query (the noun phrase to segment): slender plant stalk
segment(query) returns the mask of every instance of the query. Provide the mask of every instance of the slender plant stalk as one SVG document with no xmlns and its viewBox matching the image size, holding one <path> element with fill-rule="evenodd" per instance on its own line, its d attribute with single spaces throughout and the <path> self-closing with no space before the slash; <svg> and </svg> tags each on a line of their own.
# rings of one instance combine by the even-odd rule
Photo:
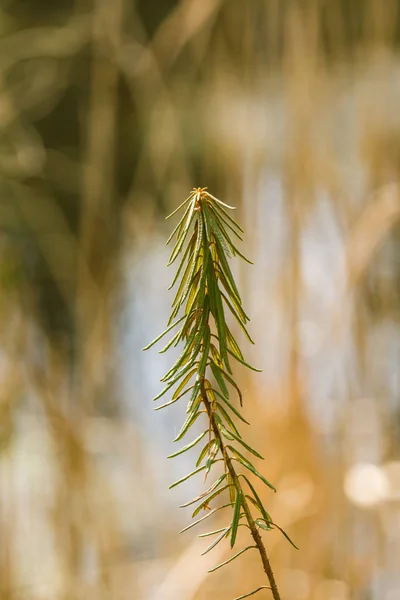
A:
<svg viewBox="0 0 400 600">
<path fill-rule="evenodd" d="M 280 596 L 275 579 L 267 553 L 258 529 L 245 496 L 237 474 L 228 453 L 217 425 L 213 417 L 211 405 L 207 397 L 206 391 L 203 385 L 201 390 L 202 398 L 210 420 L 215 437 L 220 440 L 221 449 L 225 463 L 228 469 L 235 487 L 236 494 L 240 494 L 242 507 L 255 544 L 260 554 L 264 570 L 268 578 L 274 600 L 280 600 Z"/>
<path fill-rule="evenodd" d="M 249 318 L 246 314 L 228 262 L 229 257 L 238 255 L 249 262 L 233 243 L 232 234 L 241 239 L 242 230 L 226 211 L 233 209 L 207 192 L 205 188 L 195 188 L 188 197 L 170 216 L 183 209 L 185 213 L 168 240 L 167 245 L 175 235 L 176 242 L 168 264 L 172 264 L 181 254 L 181 261 L 171 286 L 178 286 L 167 329 L 144 349 L 149 348 L 178 325 L 178 330 L 161 352 L 183 342 L 184 346 L 174 365 L 162 379 L 167 384 L 156 397 L 156 401 L 175 387 L 171 399 L 155 409 L 165 408 L 190 393 L 187 408 L 187 417 L 175 441 L 181 440 L 200 416 L 206 416 L 207 426 L 199 436 L 169 457 L 174 457 L 190 450 L 207 436 L 207 440 L 201 451 L 193 471 L 170 486 L 175 487 L 199 472 L 204 472 L 206 479 L 214 466 L 222 466 L 216 479 L 206 491 L 182 506 L 197 505 L 191 517 L 195 517 L 202 511 L 211 511 L 181 530 L 186 531 L 221 510 L 229 508 L 233 510 L 231 521 L 227 526 L 200 536 L 217 536 L 204 553 L 208 552 L 224 539 L 230 537 L 230 547 L 234 547 L 240 525 L 248 528 L 254 542 L 211 570 L 212 572 L 231 562 L 248 550 L 255 549 L 259 552 L 269 583 L 235 599 L 240 600 L 253 595 L 264 589 L 270 589 L 274 600 L 281 600 L 267 553 L 260 532 L 278 528 L 293 545 L 286 533 L 273 522 L 248 476 L 255 476 L 275 492 L 274 486 L 259 472 L 248 458 L 249 454 L 262 459 L 261 455 L 244 440 L 232 417 L 248 424 L 240 410 L 243 403 L 242 394 L 233 377 L 230 360 L 234 359 L 252 370 L 259 371 L 246 362 L 225 318 L 225 309 L 229 311 L 249 341 L 253 343 L 246 327 Z M 219 500 L 224 493 L 228 496 L 228 501 L 212 510 L 210 505 Z M 238 395 L 240 407 L 235 406 L 231 398 L 232 391 Z M 239 464 L 240 472 L 235 469 Z"/>
</svg>

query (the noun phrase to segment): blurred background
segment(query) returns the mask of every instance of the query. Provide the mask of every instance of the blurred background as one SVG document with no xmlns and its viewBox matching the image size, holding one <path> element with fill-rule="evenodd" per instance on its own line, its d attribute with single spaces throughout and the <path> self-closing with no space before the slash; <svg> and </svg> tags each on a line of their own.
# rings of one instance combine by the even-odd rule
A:
<svg viewBox="0 0 400 600">
<path fill-rule="evenodd" d="M 154 413 L 152 399 L 161 389 L 160 378 L 172 363 L 174 356 L 140 349 L 165 328 L 172 296 L 166 290 L 173 277 L 165 241 L 175 224 L 163 220 L 197 186 L 208 186 L 210 192 L 233 206 L 246 233 L 243 249 L 256 265 L 233 264 L 256 344 L 252 347 L 237 333 L 246 358 L 264 370 L 262 374 L 236 372 L 245 394 L 248 439 L 267 459 L 258 466 L 279 492 L 259 489 L 267 509 L 301 549 L 297 551 L 276 531 L 264 536 L 284 600 L 397 600 L 400 596 L 400 185 L 400 1 L 394 0 L 59 0 L 3 0 L 0 7 L 0 600 L 228 600 L 265 583 L 258 559 L 249 555 L 209 576 L 207 570 L 229 556 L 228 543 L 201 557 L 208 540 L 196 538 L 196 529 L 178 537 L 191 515 L 177 506 L 203 488 L 200 478 L 169 492 L 168 484 L 192 469 L 193 455 L 166 460 L 184 416 L 184 405 Z"/>
</svg>

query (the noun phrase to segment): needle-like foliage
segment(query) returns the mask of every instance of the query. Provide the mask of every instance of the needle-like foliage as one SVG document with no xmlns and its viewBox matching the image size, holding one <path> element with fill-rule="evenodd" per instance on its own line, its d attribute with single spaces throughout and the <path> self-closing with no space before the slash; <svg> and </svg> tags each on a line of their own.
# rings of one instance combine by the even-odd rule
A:
<svg viewBox="0 0 400 600">
<path fill-rule="evenodd" d="M 256 477 L 271 490 L 276 491 L 274 487 L 254 465 L 248 455 L 262 459 L 261 455 L 244 440 L 236 422 L 247 423 L 240 410 L 243 405 L 242 393 L 234 379 L 232 365 L 236 361 L 253 370 L 259 370 L 246 362 L 226 319 L 225 312 L 230 313 L 249 341 L 253 343 L 246 326 L 249 319 L 243 308 L 241 298 L 227 259 L 237 255 L 250 263 L 232 241 L 233 236 L 241 240 L 242 229 L 227 212 L 234 209 L 206 192 L 207 188 L 195 188 L 189 196 L 167 219 L 180 210 L 185 212 L 167 242 L 176 239 L 168 264 L 172 264 L 181 257 L 172 285 L 177 288 L 167 329 L 144 349 L 149 348 L 168 333 L 178 328 L 161 353 L 172 346 L 183 345 L 183 349 L 174 364 L 162 380 L 166 384 L 155 400 L 170 392 L 172 399 L 156 408 L 161 409 L 187 396 L 186 418 L 175 440 L 181 440 L 201 415 L 207 420 L 205 431 L 169 457 L 175 457 L 203 442 L 194 470 L 169 486 L 174 487 L 203 471 L 206 479 L 215 464 L 222 465 L 214 482 L 201 494 L 182 506 L 194 505 L 193 518 L 219 501 L 225 493 L 228 500 L 184 529 L 185 531 L 219 510 L 231 508 L 231 519 L 225 527 L 206 533 L 201 537 L 216 536 L 204 553 L 210 551 L 225 538 L 229 538 L 231 549 L 235 545 L 239 527 L 243 526 L 249 529 L 255 543 L 236 553 L 211 571 L 215 570 L 232 561 L 250 548 L 258 548 L 270 586 L 263 586 L 241 597 L 250 596 L 262 589 L 271 589 L 274 598 L 279 600 L 279 594 L 260 533 L 277 527 L 266 510 L 249 477 Z"/>
</svg>

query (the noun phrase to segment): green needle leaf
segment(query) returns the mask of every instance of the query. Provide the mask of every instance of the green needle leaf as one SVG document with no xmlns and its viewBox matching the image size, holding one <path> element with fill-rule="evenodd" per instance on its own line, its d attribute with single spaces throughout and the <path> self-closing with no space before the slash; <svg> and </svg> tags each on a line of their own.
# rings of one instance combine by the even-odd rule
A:
<svg viewBox="0 0 400 600">
<path fill-rule="evenodd" d="M 185 317 L 184 315 L 183 317 L 168 327 L 163 333 L 158 336 L 149 344 L 143 348 L 143 351 L 145 351 L 152 347 L 154 345 L 172 329 L 181 322 L 182 322 Z"/>
<path fill-rule="evenodd" d="M 213 361 L 211 361 L 210 366 L 213 374 L 221 390 L 224 395 L 225 396 L 229 398 L 229 392 L 227 387 L 220 373 L 220 370 L 217 364 Z"/>
<path fill-rule="evenodd" d="M 227 208 L 231 210 L 236 210 L 236 207 L 231 206 L 219 200 L 215 197 L 209 193 L 207 191 L 207 196 L 211 198 L 220 205 Z"/>
<path fill-rule="evenodd" d="M 244 359 L 243 355 L 235 339 L 231 333 L 228 327 L 227 328 L 227 333 L 229 344 L 231 347 L 236 358 L 238 356 L 241 360 L 245 360 Z"/>
<path fill-rule="evenodd" d="M 172 489 L 177 486 L 184 482 L 190 478 L 194 475 L 202 471 L 205 467 L 203 466 L 198 468 L 193 471 L 175 482 L 169 486 L 169 489 Z"/>
<path fill-rule="evenodd" d="M 221 534 L 220 534 L 216 540 L 214 540 L 212 544 L 201 554 L 202 556 L 206 554 L 216 546 L 226 535 L 230 530 L 231 527 L 230 526 L 226 528 L 225 528 Z"/>
<path fill-rule="evenodd" d="M 172 239 L 182 226 L 183 223 L 186 217 L 189 212 L 190 208 L 190 204 L 189 204 L 186 209 L 183 216 L 174 229 L 169 237 L 166 242 L 166 245 L 168 245 Z M 179 238 L 179 233 L 178 236 Z"/>
<path fill-rule="evenodd" d="M 270 588 L 272 587 L 263 585 L 264 586 L 261 586 L 251 592 L 240 596 L 234 599 L 235 600 L 242 600 L 249 597 L 254 595 L 260 591 L 264 589 L 272 589 Z"/>
<path fill-rule="evenodd" d="M 169 266 L 175 261 L 181 250 L 185 241 L 188 232 L 191 224 L 192 219 L 195 206 L 195 203 L 193 202 L 190 208 L 185 225 L 183 231 L 181 235 L 178 239 L 177 243 L 171 254 L 169 261 L 166 266 Z"/>
<path fill-rule="evenodd" d="M 214 490 L 224 481 L 227 476 L 225 472 L 224 474 L 219 477 L 207 490 L 195 498 L 179 506 L 181 508 L 187 507 L 197 502 L 209 494 Z"/>
<path fill-rule="evenodd" d="M 299 550 L 299 549 L 290 538 L 286 532 L 279 526 L 275 523 L 272 523 L 272 525 L 281 531 L 281 532 L 284 536 L 290 543 L 295 549 Z"/>
<path fill-rule="evenodd" d="M 191 193 L 186 200 L 179 205 L 176 209 L 165 218 L 165 220 L 167 220 L 171 218 L 173 216 L 187 203 L 193 198 L 194 194 L 194 192 L 191 192 Z"/>
<path fill-rule="evenodd" d="M 230 503 L 223 505 L 212 510 L 205 515 L 199 519 L 191 523 L 179 532 L 181 534 L 194 527 L 198 524 L 202 522 L 221 510 L 233 506 L 231 505 L 233 504 Z"/>
<path fill-rule="evenodd" d="M 201 534 L 198 535 L 199 538 L 203 538 L 208 537 L 212 535 L 214 535 L 223 531 L 226 531 L 226 528 L 224 527 L 213 531 Z"/>
<path fill-rule="evenodd" d="M 213 388 L 213 392 L 220 397 L 223 401 L 234 413 L 240 420 L 248 425 L 250 425 L 250 424 L 240 413 L 228 400 L 228 399 L 217 390 Z"/>
<path fill-rule="evenodd" d="M 229 485 L 229 483 L 221 488 L 215 491 L 206 498 L 194 511 L 192 515 L 192 519 L 193 518 L 205 507 L 209 504 L 209 502 L 226 490 L 228 489 Z M 204 468 L 206 467 L 201 467 Z"/>
<path fill-rule="evenodd" d="M 198 412 L 199 410 L 199 405 L 198 405 L 193 408 L 193 410 L 188 414 L 187 418 L 182 426 L 181 430 L 173 441 L 179 441 L 185 434 L 188 430 L 194 423 L 200 415 L 203 412 Z"/>
<path fill-rule="evenodd" d="M 179 340 L 182 334 L 182 329 L 180 329 L 166 345 L 164 348 L 159 351 L 160 354 L 164 353 L 173 345 L 179 342 Z"/>
<path fill-rule="evenodd" d="M 203 228 L 200 221 L 198 221 L 198 227 L 196 243 L 193 256 L 188 264 L 189 269 L 186 277 L 184 276 L 183 278 L 175 299 L 173 305 L 177 302 L 179 306 L 183 304 L 189 293 L 191 288 L 191 284 L 195 281 L 197 274 L 196 270 L 198 263 L 199 258 L 202 247 L 203 233 Z"/>
<path fill-rule="evenodd" d="M 242 493 L 240 489 L 237 493 L 236 497 L 233 517 L 231 534 L 231 538 L 230 543 L 232 549 L 236 540 L 238 527 L 239 523 L 241 506 Z"/>
<path fill-rule="evenodd" d="M 244 233 L 244 231 L 241 227 L 229 214 L 221 205 L 214 205 L 215 211 L 216 212 L 225 216 L 228 221 L 241 232 Z"/>
<path fill-rule="evenodd" d="M 224 272 L 226 278 L 230 285 L 234 291 L 238 298 L 240 298 L 240 295 L 235 283 L 232 273 L 222 247 L 218 239 L 219 238 L 215 238 L 216 247 L 218 256 L 220 260 L 221 266 Z"/>
<path fill-rule="evenodd" d="M 211 450 L 216 443 L 216 439 L 212 439 L 207 442 L 207 443 L 203 448 L 201 451 L 196 463 L 196 466 L 199 466 L 204 459 L 207 454 L 207 453 L 211 452 Z"/>
<path fill-rule="evenodd" d="M 224 437 L 229 440 L 232 441 L 235 439 L 232 433 L 226 429 L 219 417 L 218 422 L 217 419 L 218 415 L 215 414 L 214 417 L 215 420 L 218 424 L 218 428 Z"/>
<path fill-rule="evenodd" d="M 224 566 L 228 564 L 234 560 L 245 552 L 250 549 L 256 548 L 258 547 L 254 545 L 250 545 L 243 549 L 237 553 L 232 557 L 213 568 L 207 572 L 211 573 Z"/>
<path fill-rule="evenodd" d="M 188 388 L 182 393 L 176 397 L 173 396 L 171 400 L 166 403 L 155 408 L 154 410 L 160 410 L 174 403 L 195 387 L 194 385 Z"/>
<path fill-rule="evenodd" d="M 236 459 L 237 460 L 245 467 L 249 470 L 260 479 L 271 489 L 275 492 L 276 492 L 276 488 L 262 475 L 258 472 L 252 464 L 246 459 L 235 449 Z M 231 447 L 232 452 L 235 450 Z"/>
<path fill-rule="evenodd" d="M 207 431 L 204 431 L 203 433 L 199 435 L 196 439 L 189 443 L 185 446 L 179 450 L 166 457 L 168 458 L 173 458 L 187 451 L 192 448 L 206 435 Z"/>
<path fill-rule="evenodd" d="M 219 366 L 214 363 L 215 366 L 217 371 L 235 388 L 238 394 L 241 407 L 243 404 L 242 394 L 241 392 L 237 385 L 231 377 Z M 215 377 L 215 375 L 214 370 L 211 365 L 211 367 Z M 220 382 L 218 379 L 218 382 L 222 390 L 222 385 L 221 387 Z M 225 389 L 227 392 L 227 389 L 225 385 Z"/>
<path fill-rule="evenodd" d="M 198 367 L 198 374 L 200 378 L 204 376 L 208 358 L 210 346 L 210 329 L 207 324 L 204 334 L 203 343 L 203 349 L 201 358 Z"/>
<path fill-rule="evenodd" d="M 259 509 L 264 519 L 267 523 L 272 522 L 270 515 L 268 514 L 263 505 L 254 487 L 245 474 L 240 474 L 239 476 L 243 478 L 246 482 L 250 488 L 253 494 L 254 498 L 257 503 Z"/>
<path fill-rule="evenodd" d="M 250 452 L 255 456 L 263 460 L 264 460 L 264 457 L 260 454 L 248 444 L 239 436 L 235 433 L 232 433 L 232 434 L 239 443 L 241 444 Z"/>
<path fill-rule="evenodd" d="M 256 368 L 240 358 L 237 354 L 228 349 L 228 353 L 232 355 L 236 360 L 248 368 L 256 372 L 262 372 L 262 370 L 257 368 Z"/>
<path fill-rule="evenodd" d="M 270 531 L 272 528 L 269 524 L 264 521 L 264 519 L 256 519 L 255 521 L 256 525 L 266 531 Z M 257 507 L 259 506 L 256 503 Z M 252 499 L 253 501 L 254 503 L 254 499 Z"/>
<path fill-rule="evenodd" d="M 172 397 L 174 399 L 178 397 L 183 389 L 193 376 L 196 373 L 196 369 L 193 369 L 186 375 L 174 393 Z"/>
<path fill-rule="evenodd" d="M 220 403 L 217 403 L 217 407 L 219 412 L 225 420 L 234 433 L 239 437 L 241 437 L 239 432 L 230 416 L 225 409 Z"/>
<path fill-rule="evenodd" d="M 217 212 L 218 211 L 214 209 L 214 206 L 209 203 L 208 205 L 209 209 L 212 213 L 222 231 L 223 231 L 226 238 L 226 239 L 230 239 L 228 234 L 224 228 L 224 226 L 228 227 L 232 233 L 238 237 L 242 242 L 243 240 L 242 236 L 237 232 L 237 231 L 228 221 L 222 214 Z M 239 228 L 238 224 L 236 228 Z"/>
</svg>

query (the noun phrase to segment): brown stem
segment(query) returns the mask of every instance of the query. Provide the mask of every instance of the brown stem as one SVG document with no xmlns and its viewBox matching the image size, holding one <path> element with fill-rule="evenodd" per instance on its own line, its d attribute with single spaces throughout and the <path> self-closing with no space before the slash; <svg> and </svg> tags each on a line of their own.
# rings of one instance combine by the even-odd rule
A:
<svg viewBox="0 0 400 600">
<path fill-rule="evenodd" d="M 264 570 L 268 578 L 274 600 L 281 600 L 281 599 L 269 559 L 263 542 L 250 510 L 249 505 L 244 494 L 237 474 L 226 448 L 214 417 L 212 408 L 207 396 L 206 390 L 203 381 L 201 385 L 201 394 L 215 438 L 218 439 L 224 460 L 237 492 L 241 494 L 241 504 L 244 512 L 255 544 L 260 554 Z"/>
</svg>

